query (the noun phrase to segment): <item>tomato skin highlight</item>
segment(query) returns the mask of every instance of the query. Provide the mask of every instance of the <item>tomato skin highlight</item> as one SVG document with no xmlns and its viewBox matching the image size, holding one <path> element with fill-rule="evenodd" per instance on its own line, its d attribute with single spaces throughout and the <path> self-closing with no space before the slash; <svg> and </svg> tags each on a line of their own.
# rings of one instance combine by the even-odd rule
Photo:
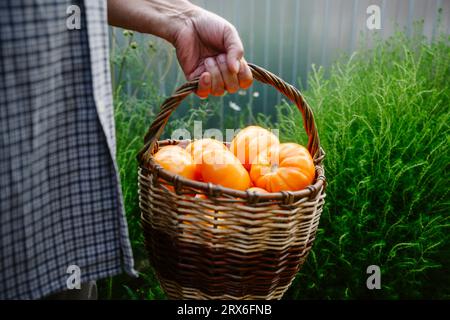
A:
<svg viewBox="0 0 450 320">
<path fill-rule="evenodd" d="M 194 179 L 198 181 L 203 181 L 201 170 L 201 164 L 203 161 L 203 155 L 206 151 L 210 150 L 219 149 L 227 149 L 224 144 L 217 140 L 206 138 L 208 139 L 201 139 L 193 141 L 186 146 L 186 151 L 190 153 L 196 166 Z"/>
<path fill-rule="evenodd" d="M 240 190 L 247 190 L 251 185 L 250 177 L 247 171 L 236 157 L 227 149 L 215 149 L 207 151 L 203 155 L 203 163 L 200 165 L 203 181 L 221 185 L 225 187 Z"/>
<path fill-rule="evenodd" d="M 258 187 L 251 187 L 248 189 L 246 190 L 250 192 L 263 193 L 268 193 L 268 191 L 262 188 Z"/>
<path fill-rule="evenodd" d="M 279 145 L 279 139 L 271 132 L 261 127 L 257 126 L 248 126 L 242 130 L 235 136 L 230 145 L 230 149 L 233 153 L 241 162 L 247 170 L 250 170 L 251 164 L 258 154 L 273 145 Z"/>
<path fill-rule="evenodd" d="M 173 173 L 184 177 L 188 179 L 194 179 L 196 167 L 191 156 L 187 151 L 182 148 L 178 146 L 164 146 L 157 151 L 154 155 L 154 160 L 165 169 Z"/>
<path fill-rule="evenodd" d="M 310 154 L 306 148 L 296 143 L 285 143 L 272 146 L 259 154 L 252 165 L 250 172 L 250 176 L 255 186 L 265 189 L 269 192 L 292 191 L 302 190 L 312 183 L 315 177 L 315 168 L 313 160 Z"/>
</svg>

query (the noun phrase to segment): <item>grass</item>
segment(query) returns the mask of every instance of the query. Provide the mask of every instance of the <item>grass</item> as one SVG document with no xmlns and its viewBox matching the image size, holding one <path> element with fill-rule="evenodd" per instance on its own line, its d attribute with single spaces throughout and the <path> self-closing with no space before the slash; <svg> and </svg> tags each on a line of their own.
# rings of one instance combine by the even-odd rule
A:
<svg viewBox="0 0 450 320">
<path fill-rule="evenodd" d="M 450 298 L 450 228 L 448 187 L 449 183 L 450 63 L 450 37 L 442 35 L 430 43 L 421 37 L 408 38 L 402 33 L 398 33 L 388 41 L 378 41 L 373 49 L 360 49 L 351 56 L 342 58 L 329 70 L 313 68 L 305 95 L 314 110 L 322 144 L 327 154 L 325 166 L 328 182 L 326 203 L 315 243 L 306 263 L 286 295 L 286 299 L 387 299 Z M 165 298 L 146 259 L 139 222 L 135 156 L 142 144 L 142 138 L 162 100 L 155 88 L 150 85 L 145 90 L 146 94 L 129 97 L 121 92 L 118 82 L 115 99 L 118 160 L 129 227 L 137 268 L 141 274 L 139 280 L 120 275 L 100 282 L 100 298 L 157 299 Z M 255 115 L 259 121 L 280 129 L 282 140 L 304 142 L 305 138 L 300 112 L 285 102 L 277 108 L 278 113 L 276 123 L 263 115 Z M 171 120 L 166 132 L 180 125 L 190 129 L 194 120 L 212 122 L 218 110 L 214 103 L 206 102 Z M 381 290 L 366 289 L 367 269 L 368 265 L 378 265 L 381 269 Z M 245 124 L 246 115 L 236 122 Z M 226 119 L 225 123 L 237 123 L 232 119 Z"/>
</svg>

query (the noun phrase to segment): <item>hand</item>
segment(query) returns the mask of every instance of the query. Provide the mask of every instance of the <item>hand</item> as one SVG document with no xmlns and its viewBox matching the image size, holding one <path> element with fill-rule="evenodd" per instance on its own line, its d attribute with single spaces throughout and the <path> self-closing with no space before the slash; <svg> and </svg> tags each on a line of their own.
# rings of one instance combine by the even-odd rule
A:
<svg viewBox="0 0 450 320">
<path fill-rule="evenodd" d="M 252 82 L 252 74 L 243 56 L 243 45 L 235 28 L 224 19 L 185 0 L 108 0 L 108 21 L 112 25 L 155 35 L 165 39 L 175 46 L 178 59 L 187 79 L 191 80 L 195 77 L 200 76 L 199 86 L 197 93 L 200 97 L 206 97 L 210 94 L 216 95 L 222 95 L 226 89 L 230 94 L 241 88 L 248 88 Z"/>
<path fill-rule="evenodd" d="M 240 88 L 247 89 L 252 83 L 252 74 L 247 63 L 243 57 L 244 52 L 242 43 L 236 29 L 228 22 L 224 19 L 212 13 L 197 7 L 197 8 L 176 32 L 172 42 L 176 49 L 177 56 L 182 69 L 186 77 L 190 80 L 200 75 L 199 86 L 196 94 L 202 98 L 206 98 L 210 94 L 217 96 L 223 95 L 225 90 L 231 93 L 235 92 Z"/>
</svg>

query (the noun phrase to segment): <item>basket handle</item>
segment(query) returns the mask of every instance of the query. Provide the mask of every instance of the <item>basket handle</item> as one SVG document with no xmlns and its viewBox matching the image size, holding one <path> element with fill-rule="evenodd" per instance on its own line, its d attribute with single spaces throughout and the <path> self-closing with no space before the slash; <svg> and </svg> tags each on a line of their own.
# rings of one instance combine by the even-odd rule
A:
<svg viewBox="0 0 450 320">
<path fill-rule="evenodd" d="M 320 142 L 312 110 L 306 102 L 299 90 L 272 73 L 259 66 L 249 63 L 249 66 L 254 78 L 262 83 L 271 85 L 284 95 L 295 104 L 302 113 L 304 126 L 306 132 L 308 136 L 308 142 L 307 149 L 316 161 L 324 156 L 320 146 Z M 171 97 L 167 98 L 162 105 L 160 111 L 151 125 L 144 138 L 145 144 L 139 153 L 138 157 L 146 162 L 149 161 L 150 153 L 148 150 L 152 150 L 161 135 L 166 124 L 171 114 L 189 94 L 193 93 L 197 90 L 199 77 L 186 83 L 178 88 Z"/>
</svg>

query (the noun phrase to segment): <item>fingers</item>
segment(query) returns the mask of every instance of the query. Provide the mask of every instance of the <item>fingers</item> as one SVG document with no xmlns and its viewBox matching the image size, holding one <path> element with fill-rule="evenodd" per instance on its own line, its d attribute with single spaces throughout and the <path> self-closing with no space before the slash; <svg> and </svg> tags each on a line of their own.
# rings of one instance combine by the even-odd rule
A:
<svg viewBox="0 0 450 320">
<path fill-rule="evenodd" d="M 242 89 L 246 89 L 250 87 L 253 81 L 253 77 L 250 69 L 247 63 L 243 57 L 240 61 L 240 66 L 239 71 L 237 77 L 238 77 L 239 85 Z"/>
<path fill-rule="evenodd" d="M 230 93 L 235 93 L 239 88 L 239 83 L 237 75 L 237 73 L 232 72 L 229 68 L 227 62 L 227 55 L 223 54 L 220 54 L 216 59 L 216 61 L 220 70 L 224 85 L 226 90 Z"/>
<path fill-rule="evenodd" d="M 196 93 L 201 99 L 207 98 L 211 91 L 211 76 L 209 72 L 205 72 L 200 76 L 198 88 Z"/>
<path fill-rule="evenodd" d="M 241 58 L 239 64 L 239 71 L 237 74 L 230 70 L 227 55 L 221 54 L 215 58 L 211 57 L 207 58 L 204 63 L 206 71 L 201 74 L 197 91 L 197 95 L 201 98 L 205 98 L 210 94 L 214 96 L 222 96 L 226 90 L 231 93 L 235 93 L 239 88 L 246 89 L 252 85 L 253 77 L 250 69 L 244 58 Z"/>
<path fill-rule="evenodd" d="M 211 91 L 210 93 L 214 96 L 220 96 L 224 94 L 224 82 L 222 78 L 221 72 L 215 59 L 211 57 L 210 57 L 205 60 L 205 63 L 206 71 L 210 73 L 211 77 Z"/>
<path fill-rule="evenodd" d="M 227 54 L 227 60 L 228 66 L 231 72 L 235 74 L 239 72 L 240 65 L 240 61 L 244 54 L 243 44 L 242 43 L 238 33 L 236 29 L 232 26 L 229 27 L 224 30 L 224 46 L 226 50 Z"/>
</svg>

